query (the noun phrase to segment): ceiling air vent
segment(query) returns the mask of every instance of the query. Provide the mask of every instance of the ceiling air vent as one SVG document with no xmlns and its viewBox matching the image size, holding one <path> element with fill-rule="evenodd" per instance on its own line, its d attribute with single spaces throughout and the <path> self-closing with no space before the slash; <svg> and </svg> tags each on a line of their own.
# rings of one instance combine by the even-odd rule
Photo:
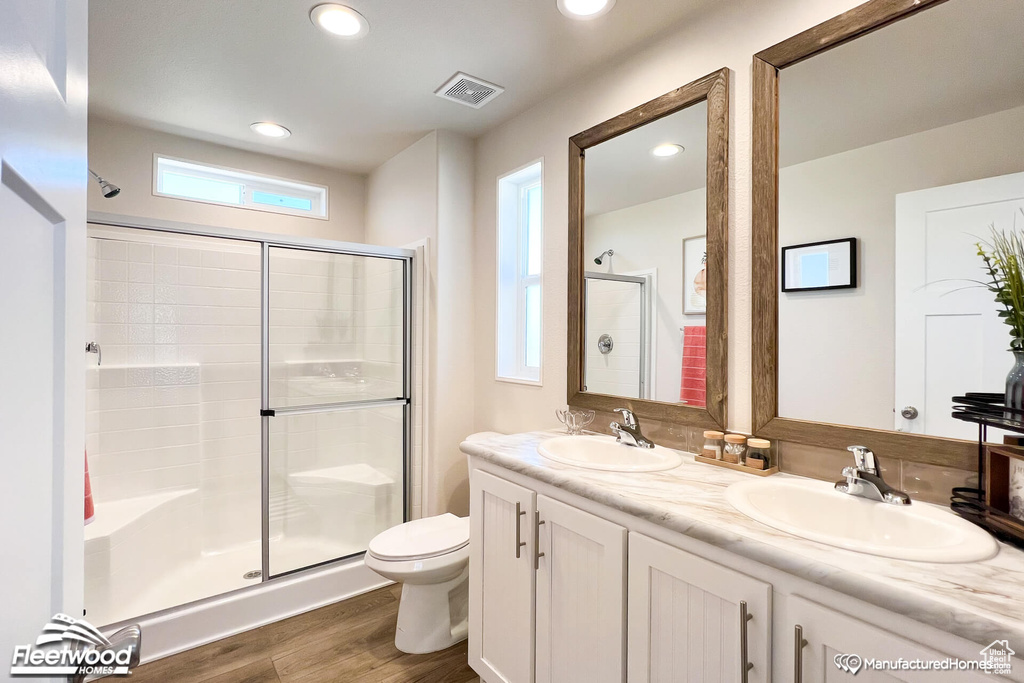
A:
<svg viewBox="0 0 1024 683">
<path fill-rule="evenodd" d="M 504 88 L 475 77 L 459 72 L 434 92 L 437 96 L 477 109 L 481 108 L 503 92 Z"/>
</svg>

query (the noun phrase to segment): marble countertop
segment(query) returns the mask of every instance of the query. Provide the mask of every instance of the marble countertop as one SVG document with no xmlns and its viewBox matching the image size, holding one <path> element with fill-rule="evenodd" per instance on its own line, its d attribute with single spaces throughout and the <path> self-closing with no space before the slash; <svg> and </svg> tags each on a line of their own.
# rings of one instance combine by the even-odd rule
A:
<svg viewBox="0 0 1024 683">
<path fill-rule="evenodd" d="M 581 469 L 545 459 L 536 450 L 541 441 L 559 434 L 555 432 L 531 432 L 464 442 L 460 449 L 465 453 L 723 549 L 983 645 L 1008 637 L 1016 652 L 1024 652 L 1024 551 L 1000 543 L 1000 553 L 987 561 L 964 564 L 940 564 L 896 560 L 849 551 L 796 537 L 755 521 L 734 509 L 723 496 L 727 486 L 752 476 L 700 463 L 684 453 L 684 463 L 671 471 L 648 473 L 622 473 Z"/>
</svg>

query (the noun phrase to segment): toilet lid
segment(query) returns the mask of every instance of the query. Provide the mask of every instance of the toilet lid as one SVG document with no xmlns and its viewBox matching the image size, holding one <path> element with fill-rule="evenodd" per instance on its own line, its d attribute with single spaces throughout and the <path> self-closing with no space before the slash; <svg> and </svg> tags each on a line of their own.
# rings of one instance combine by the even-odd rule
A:
<svg viewBox="0 0 1024 683">
<path fill-rule="evenodd" d="M 422 559 L 438 556 L 458 549 L 468 544 L 470 531 L 469 517 L 461 518 L 449 513 L 412 521 L 384 531 L 371 540 L 368 547 L 370 553 L 377 558 L 387 560 L 405 560 Z"/>
</svg>

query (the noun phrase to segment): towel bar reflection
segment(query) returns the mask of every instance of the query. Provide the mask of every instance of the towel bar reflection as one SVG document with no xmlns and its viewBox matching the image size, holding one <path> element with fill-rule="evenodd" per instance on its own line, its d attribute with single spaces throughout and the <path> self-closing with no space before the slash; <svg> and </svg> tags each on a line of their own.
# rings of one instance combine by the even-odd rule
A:
<svg viewBox="0 0 1024 683">
<path fill-rule="evenodd" d="M 102 353 L 101 348 L 99 344 L 93 341 L 88 342 L 85 349 L 87 353 L 93 353 L 97 354 L 97 367 L 102 364 Z"/>
</svg>

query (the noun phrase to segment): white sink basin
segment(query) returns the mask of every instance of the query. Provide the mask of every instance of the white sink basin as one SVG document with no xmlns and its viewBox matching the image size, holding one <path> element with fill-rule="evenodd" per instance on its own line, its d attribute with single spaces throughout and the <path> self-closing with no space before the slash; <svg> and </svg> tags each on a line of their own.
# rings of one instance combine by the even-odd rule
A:
<svg viewBox="0 0 1024 683">
<path fill-rule="evenodd" d="M 652 449 L 629 446 L 617 443 L 615 438 L 610 436 L 588 435 L 567 436 L 553 438 L 542 442 L 538 447 L 538 452 L 543 456 L 554 461 L 583 468 L 608 471 L 627 472 L 649 472 L 673 469 L 682 463 L 682 457 L 673 450 L 657 446 Z"/>
<path fill-rule="evenodd" d="M 986 560 L 998 552 L 997 542 L 982 529 L 938 507 L 918 502 L 903 506 L 872 501 L 836 491 L 830 482 L 772 477 L 733 484 L 726 491 L 726 498 L 737 510 L 759 522 L 803 538 L 859 552 L 896 559 L 944 563 L 960 563 Z"/>
</svg>

